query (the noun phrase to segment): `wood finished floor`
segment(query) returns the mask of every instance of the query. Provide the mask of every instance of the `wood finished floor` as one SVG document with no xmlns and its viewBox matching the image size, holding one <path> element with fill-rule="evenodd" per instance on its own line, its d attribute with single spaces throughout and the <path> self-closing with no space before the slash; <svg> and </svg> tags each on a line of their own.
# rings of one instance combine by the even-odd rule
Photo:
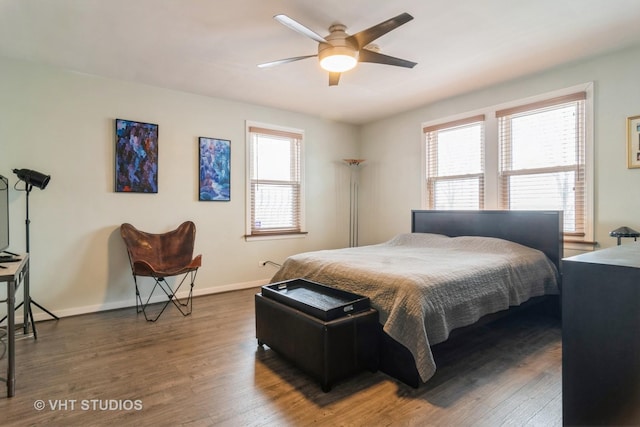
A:
<svg viewBox="0 0 640 427">
<path fill-rule="evenodd" d="M 525 313 L 489 324 L 437 347 L 435 353 L 438 371 L 428 383 L 415 390 L 381 373 L 365 372 L 334 386 L 330 393 L 323 393 L 318 385 L 289 365 L 271 350 L 258 348 L 255 338 L 253 295 L 259 290 L 250 289 L 195 298 L 193 315 L 183 318 L 174 307 L 169 307 L 156 324 L 148 323 L 131 308 L 37 323 L 38 340 L 24 339 L 17 342 L 17 383 L 15 397 L 6 398 L 6 384 L 0 383 L 0 425 L 92 426 L 96 425 L 273 426 L 325 425 L 330 426 L 561 426 L 561 333 L 558 319 L 535 313 Z M 114 405 L 132 405 L 135 400 L 141 401 L 142 409 L 113 409 Z M 51 404 L 66 403 L 66 409 L 52 409 Z M 3 378 L 6 371 L 6 357 L 0 361 Z M 35 410 L 38 400 L 44 401 L 45 409 Z"/>
</svg>

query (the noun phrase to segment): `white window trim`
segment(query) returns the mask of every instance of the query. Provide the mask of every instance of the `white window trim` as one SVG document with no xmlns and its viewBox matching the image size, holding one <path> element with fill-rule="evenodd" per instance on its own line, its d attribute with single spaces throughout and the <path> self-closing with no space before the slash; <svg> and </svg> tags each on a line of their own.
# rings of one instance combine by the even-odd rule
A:
<svg viewBox="0 0 640 427">
<path fill-rule="evenodd" d="M 305 144 L 305 134 L 304 130 L 294 128 L 275 125 L 267 123 L 252 121 L 246 121 L 245 126 L 245 237 L 245 241 L 251 241 L 274 240 L 302 238 L 306 237 L 306 214 L 305 209 L 306 205 L 305 198 Z M 302 161 L 300 167 L 301 180 L 300 187 L 300 195 L 301 199 L 300 210 L 300 219 L 301 233 L 265 235 L 251 235 L 251 182 L 249 174 L 251 169 L 250 158 L 250 154 L 251 138 L 249 129 L 252 127 L 258 127 L 280 131 L 301 134 L 302 138 L 301 150 L 300 154 Z"/>
<path fill-rule="evenodd" d="M 587 82 L 555 91 L 475 110 L 422 123 L 420 128 L 421 134 L 420 140 L 422 157 L 421 190 L 421 206 L 424 210 L 428 205 L 426 178 L 427 174 L 426 154 L 426 144 L 424 138 L 423 128 L 446 122 L 454 121 L 481 114 L 485 115 L 485 179 L 484 186 L 485 192 L 484 209 L 498 209 L 499 193 L 499 182 L 498 178 L 499 166 L 498 126 L 495 115 L 496 111 L 567 95 L 582 91 L 586 92 L 585 109 L 585 180 L 586 184 L 585 199 L 585 230 L 584 243 L 565 243 L 563 248 L 568 249 L 585 250 L 585 245 L 590 246 L 589 242 L 594 242 L 594 188 L 595 184 L 594 177 L 594 82 Z"/>
</svg>

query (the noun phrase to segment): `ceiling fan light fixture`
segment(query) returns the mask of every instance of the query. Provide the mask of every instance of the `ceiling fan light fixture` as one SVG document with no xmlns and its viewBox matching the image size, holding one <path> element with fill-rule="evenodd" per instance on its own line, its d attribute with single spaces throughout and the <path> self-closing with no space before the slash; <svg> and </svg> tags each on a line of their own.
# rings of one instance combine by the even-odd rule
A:
<svg viewBox="0 0 640 427">
<path fill-rule="evenodd" d="M 352 69 L 357 65 L 357 61 L 354 57 L 346 55 L 333 55 L 327 57 L 320 61 L 321 67 L 327 71 L 332 72 L 344 72 Z"/>
<path fill-rule="evenodd" d="M 320 66 L 325 70 L 331 72 L 344 72 L 353 69 L 357 64 L 358 51 L 346 46 L 335 46 L 329 49 L 325 49 L 319 52 L 320 62 Z"/>
<path fill-rule="evenodd" d="M 403 13 L 352 35 L 347 34 L 345 25 L 338 23 L 331 24 L 328 36 L 322 36 L 291 18 L 282 14 L 274 16 L 275 19 L 292 30 L 318 42 L 318 54 L 287 58 L 257 65 L 262 68 L 301 60 L 312 57 L 318 57 L 321 68 L 329 72 L 329 86 L 337 85 L 343 72 L 353 69 L 359 62 L 384 64 L 408 68 L 413 68 L 417 63 L 381 54 L 377 46 L 371 42 L 413 19 L 409 13 Z"/>
</svg>

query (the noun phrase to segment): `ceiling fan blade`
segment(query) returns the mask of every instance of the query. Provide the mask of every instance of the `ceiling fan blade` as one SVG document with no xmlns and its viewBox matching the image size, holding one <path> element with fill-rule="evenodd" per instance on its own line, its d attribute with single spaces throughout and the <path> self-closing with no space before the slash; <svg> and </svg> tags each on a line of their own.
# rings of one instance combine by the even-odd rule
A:
<svg viewBox="0 0 640 427">
<path fill-rule="evenodd" d="M 274 17 L 277 21 L 291 29 L 316 41 L 322 43 L 328 42 L 321 36 L 312 30 L 296 21 L 286 15 L 282 14 L 274 15 Z"/>
<path fill-rule="evenodd" d="M 351 40 L 356 42 L 360 49 L 362 48 L 383 35 L 408 22 L 414 18 L 409 13 L 402 13 L 402 14 L 373 26 L 348 37 L 347 40 L 351 39 Z"/>
<path fill-rule="evenodd" d="M 317 54 L 313 55 L 310 55 L 294 57 L 283 59 L 278 60 L 270 62 L 264 63 L 258 65 L 259 68 L 266 68 L 275 66 L 283 64 L 297 61 L 313 57 L 317 57 Z"/>
<path fill-rule="evenodd" d="M 329 75 L 329 86 L 333 86 L 338 85 L 341 74 L 342 73 L 336 72 L 330 72 Z"/>
<path fill-rule="evenodd" d="M 366 49 L 362 49 L 359 53 L 358 61 L 361 62 L 377 63 L 381 64 L 398 66 L 408 68 L 413 68 L 417 63 L 402 59 L 385 55 Z"/>
</svg>

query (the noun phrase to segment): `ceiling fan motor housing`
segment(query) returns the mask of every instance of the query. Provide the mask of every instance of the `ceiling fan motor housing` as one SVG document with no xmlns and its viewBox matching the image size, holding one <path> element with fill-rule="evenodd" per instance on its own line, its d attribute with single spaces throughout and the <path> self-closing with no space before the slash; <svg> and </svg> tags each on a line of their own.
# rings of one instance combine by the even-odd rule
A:
<svg viewBox="0 0 640 427">
<path fill-rule="evenodd" d="M 358 59 L 359 48 L 353 40 L 348 39 L 349 35 L 345 32 L 346 26 L 339 24 L 334 24 L 329 28 L 330 34 L 324 38 L 328 43 L 319 43 L 318 48 L 318 56 L 321 63 L 328 57 L 338 56 L 346 56 L 354 59 L 354 66 Z"/>
</svg>

